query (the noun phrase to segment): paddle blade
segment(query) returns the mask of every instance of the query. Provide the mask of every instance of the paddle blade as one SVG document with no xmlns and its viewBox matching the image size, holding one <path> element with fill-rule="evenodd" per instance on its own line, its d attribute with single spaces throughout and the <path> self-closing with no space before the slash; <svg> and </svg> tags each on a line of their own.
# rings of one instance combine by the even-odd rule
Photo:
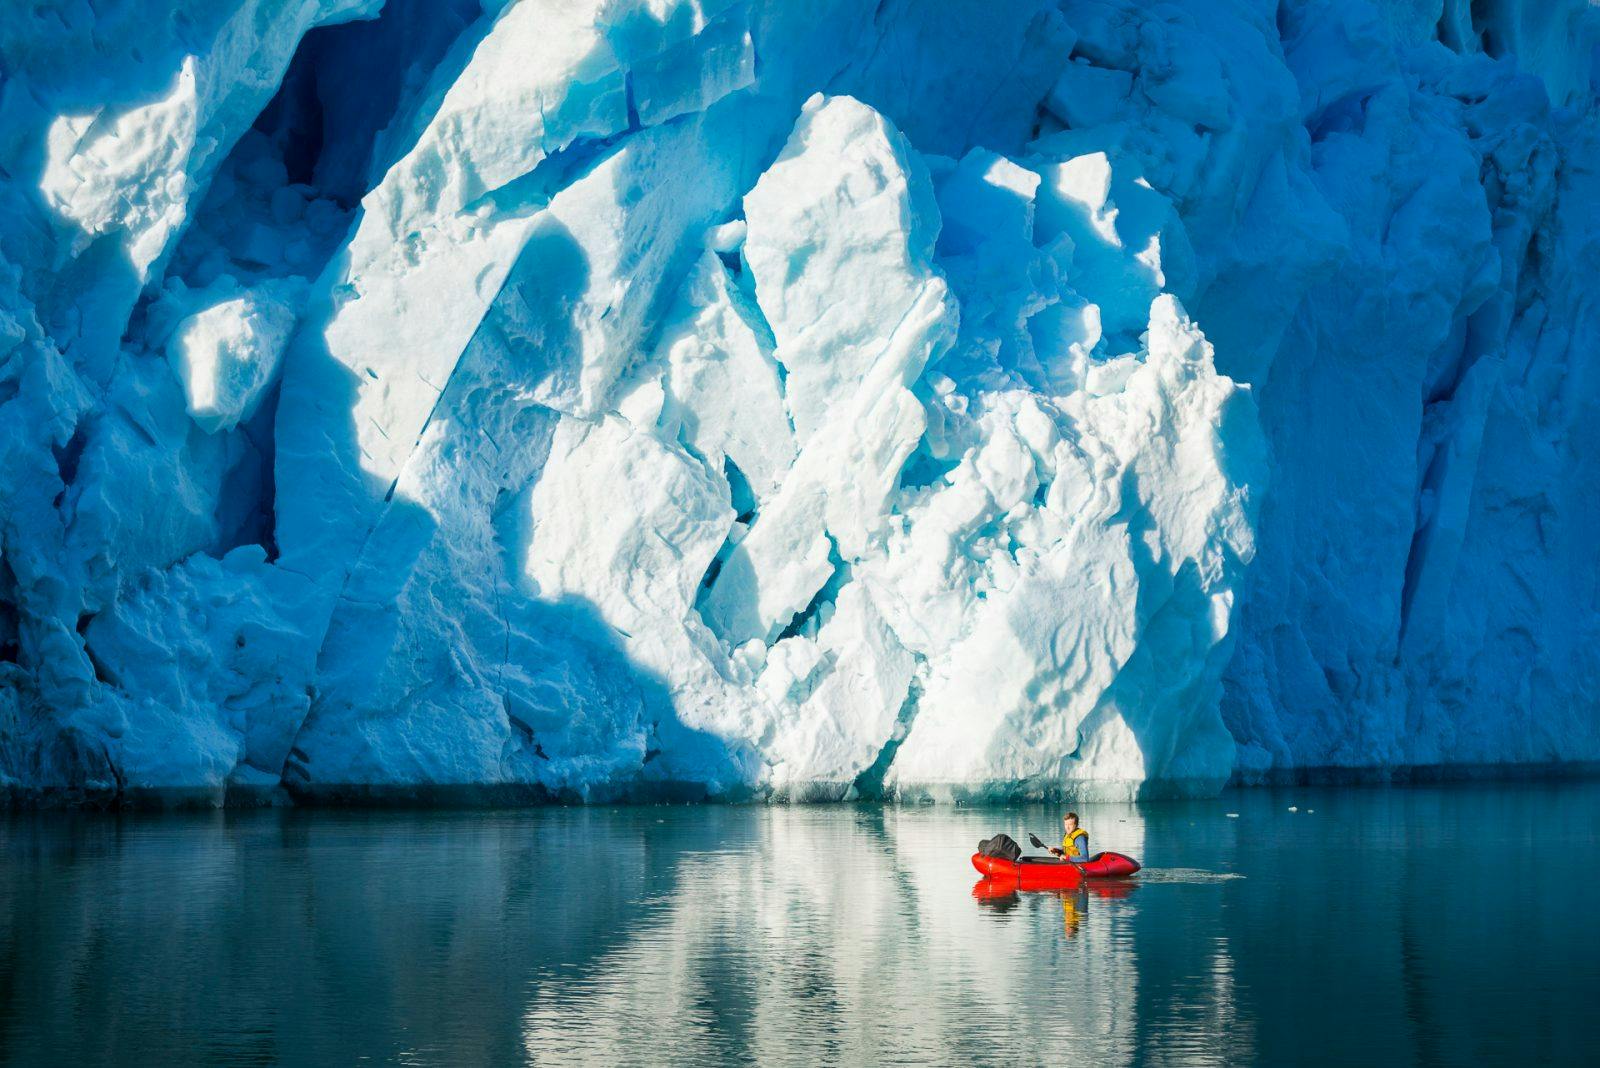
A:
<svg viewBox="0 0 1600 1068">
<path fill-rule="evenodd" d="M 1040 840 L 1038 836 L 1030 833 L 1029 838 L 1032 845 L 1037 848 L 1044 849 L 1049 848 Z"/>
</svg>

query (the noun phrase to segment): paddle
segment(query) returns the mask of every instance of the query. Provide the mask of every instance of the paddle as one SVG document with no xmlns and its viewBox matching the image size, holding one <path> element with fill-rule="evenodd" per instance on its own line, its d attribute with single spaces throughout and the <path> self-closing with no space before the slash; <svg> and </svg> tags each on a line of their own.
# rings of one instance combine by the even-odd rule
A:
<svg viewBox="0 0 1600 1068">
<path fill-rule="evenodd" d="M 1038 848 L 1046 850 L 1048 852 L 1052 851 L 1052 847 L 1047 846 L 1041 841 L 1037 835 L 1029 833 L 1028 837 L 1032 845 Z"/>
</svg>

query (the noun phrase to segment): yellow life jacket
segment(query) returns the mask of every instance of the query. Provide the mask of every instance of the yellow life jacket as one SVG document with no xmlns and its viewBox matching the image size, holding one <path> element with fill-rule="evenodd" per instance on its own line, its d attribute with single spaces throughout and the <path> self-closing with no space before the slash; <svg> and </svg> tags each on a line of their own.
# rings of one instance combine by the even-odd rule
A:
<svg viewBox="0 0 1600 1068">
<path fill-rule="evenodd" d="M 1077 828 L 1069 835 L 1064 836 L 1062 842 L 1062 849 L 1066 856 L 1071 857 L 1084 855 L 1083 851 L 1077 846 L 1077 839 L 1081 837 L 1087 838 L 1087 832 L 1081 828 Z"/>
</svg>

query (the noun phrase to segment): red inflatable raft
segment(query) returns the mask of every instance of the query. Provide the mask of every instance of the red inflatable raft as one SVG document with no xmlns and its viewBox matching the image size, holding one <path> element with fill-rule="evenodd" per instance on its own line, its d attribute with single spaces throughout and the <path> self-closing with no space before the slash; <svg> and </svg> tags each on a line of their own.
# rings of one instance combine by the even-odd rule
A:
<svg viewBox="0 0 1600 1068">
<path fill-rule="evenodd" d="M 1085 878 L 1116 878 L 1129 876 L 1140 870 L 1140 865 L 1130 857 L 1108 851 L 1095 854 L 1090 860 L 1077 865 L 1054 857 L 1026 856 L 1017 862 L 976 853 L 972 857 L 973 866 L 984 875 L 1018 882 L 1022 890 L 1058 889 L 1075 887 Z"/>
</svg>

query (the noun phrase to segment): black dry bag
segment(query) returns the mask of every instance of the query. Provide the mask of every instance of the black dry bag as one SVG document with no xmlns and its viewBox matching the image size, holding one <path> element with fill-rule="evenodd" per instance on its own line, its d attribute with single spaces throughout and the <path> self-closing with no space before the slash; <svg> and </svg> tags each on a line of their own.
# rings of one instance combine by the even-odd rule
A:
<svg viewBox="0 0 1600 1068">
<path fill-rule="evenodd" d="M 980 855 L 998 858 L 1014 863 L 1018 861 L 1022 854 L 1022 849 L 1013 839 L 1002 833 L 991 838 L 980 841 L 978 848 Z"/>
</svg>

